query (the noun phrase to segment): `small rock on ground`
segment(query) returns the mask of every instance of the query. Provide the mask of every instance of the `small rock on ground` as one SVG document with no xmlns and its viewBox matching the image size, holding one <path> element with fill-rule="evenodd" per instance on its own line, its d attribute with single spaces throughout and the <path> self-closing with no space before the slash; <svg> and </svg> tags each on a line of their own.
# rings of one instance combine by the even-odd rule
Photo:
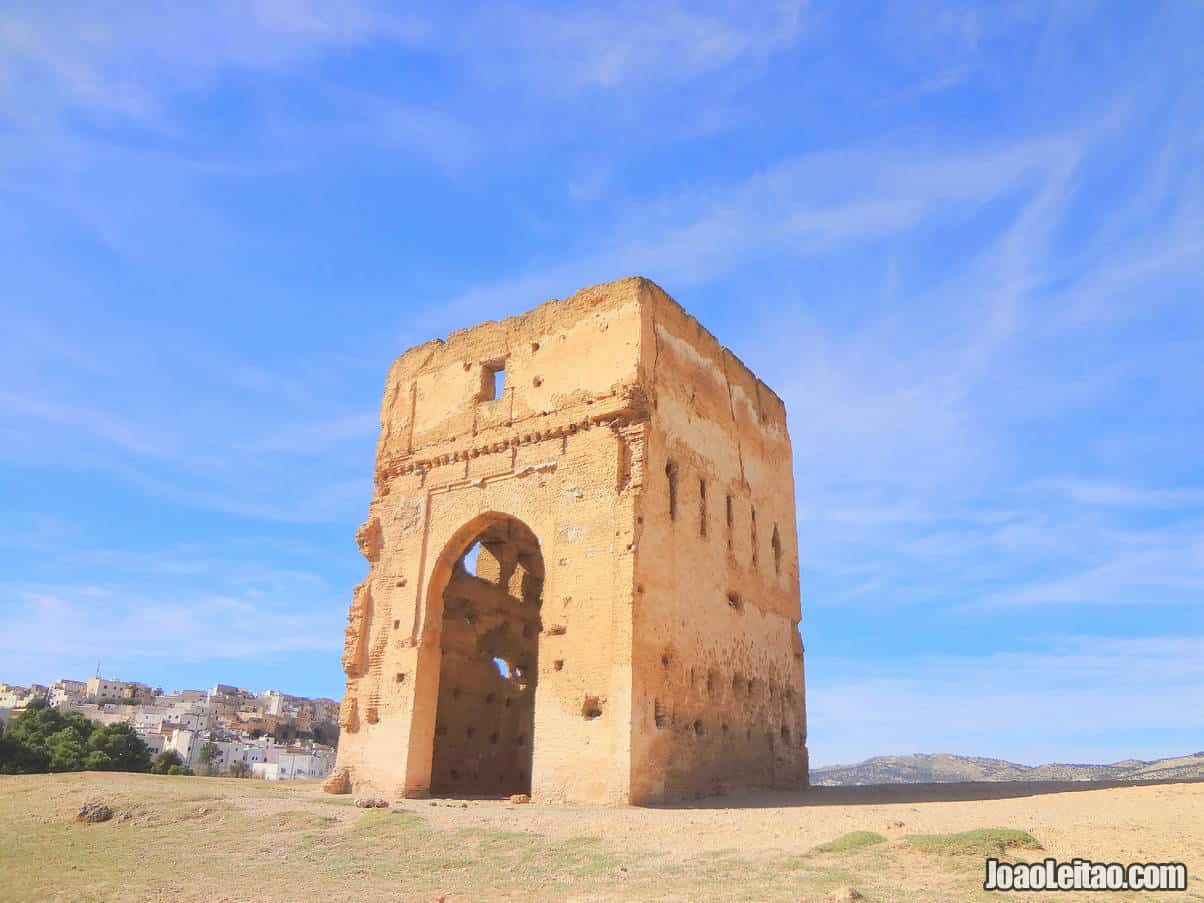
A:
<svg viewBox="0 0 1204 903">
<path fill-rule="evenodd" d="M 76 816 L 76 820 L 89 823 L 96 823 L 110 820 L 113 816 L 113 812 L 111 808 L 102 802 L 96 801 L 89 801 L 83 805 Z"/>
</svg>

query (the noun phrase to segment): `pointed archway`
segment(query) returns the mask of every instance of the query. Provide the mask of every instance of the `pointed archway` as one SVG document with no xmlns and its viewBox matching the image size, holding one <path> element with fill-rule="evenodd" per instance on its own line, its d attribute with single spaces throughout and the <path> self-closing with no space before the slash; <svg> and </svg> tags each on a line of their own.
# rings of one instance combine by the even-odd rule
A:
<svg viewBox="0 0 1204 903">
<path fill-rule="evenodd" d="M 456 560 L 442 594 L 440 637 L 441 652 L 430 788 L 432 793 L 441 795 L 490 796 L 530 793 L 541 604 L 544 572 L 538 541 L 529 527 L 513 517 L 498 515 L 467 535 L 461 530 L 445 552 Z"/>
</svg>

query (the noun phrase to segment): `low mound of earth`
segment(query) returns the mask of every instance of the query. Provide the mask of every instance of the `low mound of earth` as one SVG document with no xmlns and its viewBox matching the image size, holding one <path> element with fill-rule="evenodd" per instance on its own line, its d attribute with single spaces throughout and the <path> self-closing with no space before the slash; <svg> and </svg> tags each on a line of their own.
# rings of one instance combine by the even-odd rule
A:
<svg viewBox="0 0 1204 903">
<path fill-rule="evenodd" d="M 1204 751 L 1190 755 L 1149 761 L 1129 760 L 1108 764 L 1077 764 L 1057 763 L 1029 766 L 992 758 L 937 754 L 875 757 L 854 765 L 838 765 L 812 769 L 811 780 L 815 786 L 849 786 L 870 784 L 1017 781 L 1181 781 L 1204 780 Z"/>
<path fill-rule="evenodd" d="M 724 797 L 675 806 L 631 808 L 520 804 L 499 800 L 402 800 L 386 808 L 357 808 L 352 798 L 323 795 L 315 784 L 103 773 L 0 777 L 0 900 L 294 901 L 303 899 L 436 901 L 771 900 L 983 900 L 983 856 L 999 852 L 1003 859 L 1086 858 L 1102 861 L 1185 861 L 1190 875 L 1188 894 L 1109 895 L 1110 900 L 1204 899 L 1204 783 L 1173 783 L 1101 789 L 1090 785 L 946 784 L 815 789 L 803 792 Z M 87 803 L 107 806 L 113 817 L 96 823 L 76 819 Z M 1012 900 L 1046 900 L 1048 895 L 1008 894 Z M 1091 895 L 1058 894 L 1060 900 Z"/>
</svg>

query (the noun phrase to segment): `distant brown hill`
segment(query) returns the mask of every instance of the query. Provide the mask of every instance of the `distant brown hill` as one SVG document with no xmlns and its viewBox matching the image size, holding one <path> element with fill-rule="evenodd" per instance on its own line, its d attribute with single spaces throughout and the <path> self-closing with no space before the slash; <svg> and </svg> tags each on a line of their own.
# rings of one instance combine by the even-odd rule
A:
<svg viewBox="0 0 1204 903">
<path fill-rule="evenodd" d="M 1028 766 L 997 759 L 946 754 L 924 754 L 874 757 L 854 765 L 839 765 L 811 769 L 811 783 L 816 786 L 843 786 L 873 784 L 938 783 L 988 781 L 1091 781 L 1204 780 L 1204 750 L 1194 754 L 1151 761 L 1127 760 L 1109 764 L 1051 764 Z"/>
</svg>

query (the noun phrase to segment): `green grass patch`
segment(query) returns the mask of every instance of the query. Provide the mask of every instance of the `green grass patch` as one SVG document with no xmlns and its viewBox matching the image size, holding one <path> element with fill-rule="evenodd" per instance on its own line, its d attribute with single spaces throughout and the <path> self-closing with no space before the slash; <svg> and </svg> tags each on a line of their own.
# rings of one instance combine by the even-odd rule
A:
<svg viewBox="0 0 1204 903">
<path fill-rule="evenodd" d="M 919 849 L 939 853 L 984 856 L 1002 853 L 1010 849 L 1042 849 L 1040 842 L 1029 833 L 1016 829 L 994 828 L 983 828 L 960 833 L 946 834 L 906 835 L 904 841 Z"/>
<path fill-rule="evenodd" d="M 823 853 L 840 852 L 846 852 L 864 848 L 885 842 L 886 838 L 877 832 L 867 831 L 854 831 L 842 835 L 826 843 L 816 847 L 814 851 Z"/>
</svg>

